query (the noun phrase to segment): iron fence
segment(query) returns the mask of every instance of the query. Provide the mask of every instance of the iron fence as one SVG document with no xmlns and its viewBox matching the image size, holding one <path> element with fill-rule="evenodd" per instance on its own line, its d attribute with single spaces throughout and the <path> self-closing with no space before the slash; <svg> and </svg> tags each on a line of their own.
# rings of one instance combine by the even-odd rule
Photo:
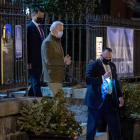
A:
<svg viewBox="0 0 140 140">
<path fill-rule="evenodd" d="M 85 74 L 86 66 L 91 59 L 95 60 L 96 37 L 103 37 L 103 48 L 107 46 L 107 26 L 120 27 L 124 27 L 134 29 L 134 75 L 139 77 L 140 73 L 140 54 L 139 56 L 140 50 L 140 25 L 138 21 L 134 21 L 130 20 L 113 18 L 109 16 L 103 16 L 87 14 L 85 17 L 78 15 L 70 14 L 66 13 L 65 17 L 60 15 L 54 15 L 53 14 L 51 18 L 47 13 L 44 22 L 44 26 L 46 37 L 49 33 L 49 29 L 52 22 L 58 20 L 64 22 L 64 34 L 62 38 L 62 44 L 64 51 L 65 55 L 69 54 L 72 58 L 72 64 L 66 67 L 66 75 L 65 82 L 72 83 L 78 83 L 85 82 Z M 3 34 L 3 29 L 6 23 L 11 25 L 11 37 L 13 40 L 13 51 L 12 49 L 13 57 L 13 61 L 9 61 L 13 64 L 13 69 L 9 70 L 9 75 L 13 71 L 13 79 L 8 79 L 8 76 L 6 82 L 8 82 L 0 85 L 0 91 L 5 90 L 9 91 L 20 88 L 27 88 L 28 79 L 27 66 L 27 54 L 26 41 L 27 43 L 26 36 L 26 23 L 29 23 L 30 19 L 26 14 L 26 7 L 22 0 L 14 1 L 14 3 L 10 0 L 0 0 L 0 35 L 1 53 L 2 51 L 2 44 L 4 39 Z M 19 58 L 16 58 L 15 49 L 15 25 L 22 25 L 22 48 L 23 56 Z M 8 69 L 8 65 L 4 64 L 8 63 L 8 55 L 5 55 L 3 62 L 3 67 L 1 64 L 1 80 L 2 78 L 2 69 L 5 65 L 5 71 L 3 73 Z M 1 54 L 1 63 L 3 58 Z"/>
<path fill-rule="evenodd" d="M 1 78 L 0 91 L 1 93 L 6 92 L 14 91 L 16 90 L 23 89 L 23 88 L 27 90 L 27 83 L 28 79 L 27 75 L 27 60 L 26 35 L 26 6 L 23 0 L 14 0 L 14 2 L 11 0 L 0 0 L 0 47 L 1 53 L 0 58 L 1 66 L 0 64 L 1 70 L 0 68 L 1 72 L 0 77 Z M 16 51 L 15 42 L 16 44 L 15 35 L 15 27 L 18 25 L 22 26 L 21 27 L 22 36 L 21 40 L 22 44 L 22 56 L 20 57 L 16 57 Z M 6 25 L 7 25 L 11 26 L 11 30 L 10 28 L 8 29 L 12 31 L 8 34 L 10 34 L 10 40 L 7 44 L 6 39 L 6 34 L 7 34 L 5 30 Z"/>
<path fill-rule="evenodd" d="M 134 77 L 136 77 L 140 76 L 140 62 L 139 64 L 140 58 L 139 54 L 140 50 L 140 44 L 139 40 L 140 36 L 140 25 L 138 21 L 134 21 L 132 20 L 115 18 L 105 15 L 98 15 L 88 14 L 84 17 L 81 17 L 81 15 L 75 15 L 70 13 L 66 13 L 66 15 L 62 17 L 61 15 L 54 15 L 50 16 L 46 14 L 44 27 L 45 29 L 46 37 L 49 33 L 49 28 L 52 22 L 57 21 L 62 21 L 64 24 L 64 34 L 62 38 L 62 44 L 64 51 L 65 55 L 69 54 L 72 58 L 72 63 L 71 65 L 66 67 L 66 75 L 65 82 L 70 83 L 78 83 L 85 82 L 85 74 L 86 66 L 89 62 L 91 60 L 95 60 L 96 52 L 96 37 L 103 37 L 103 48 L 107 47 L 107 27 L 123 27 L 127 28 L 134 29 L 134 49 L 133 47 L 134 53 L 133 63 L 134 69 L 133 67 L 134 73 Z"/>
<path fill-rule="evenodd" d="M 96 52 L 96 37 L 103 37 L 103 48 L 107 47 L 107 27 L 123 27 L 133 29 L 134 31 L 133 46 L 134 44 L 133 53 L 133 77 L 139 77 L 140 75 L 140 25 L 139 21 L 130 20 L 126 19 L 112 18 L 114 17 L 107 16 L 91 15 L 90 13 L 89 18 L 89 23 L 87 29 L 88 27 L 87 40 L 86 59 L 86 63 L 88 63 L 91 59 L 95 60 Z"/>
<path fill-rule="evenodd" d="M 79 83 L 83 81 L 84 81 L 85 77 L 85 65 L 86 59 L 85 55 L 86 47 L 86 33 L 85 24 L 81 25 L 83 24 L 64 24 L 64 34 L 62 38 L 62 45 L 64 52 L 65 57 L 68 53 L 71 56 L 72 60 L 72 62 L 70 66 L 66 66 L 66 73 L 65 82 L 69 83 L 74 82 Z M 46 35 L 47 36 L 49 32 L 50 25 L 46 24 L 45 25 L 45 29 L 46 27 L 48 31 Z"/>
<path fill-rule="evenodd" d="M 54 15 L 50 16 L 47 14 L 46 13 L 45 20 L 45 24 L 43 24 L 45 31 L 46 36 L 48 36 L 49 32 L 50 26 L 54 21 L 60 21 L 64 23 L 64 33 L 61 42 L 62 42 L 62 46 L 64 51 L 64 55 L 70 54 L 69 55 L 71 56 L 72 60 L 72 62 L 70 66 L 66 66 L 65 71 L 65 75 L 66 73 L 65 79 L 63 83 L 65 85 L 71 85 L 83 82 L 85 82 L 85 78 L 86 60 L 86 22 L 86 18 L 81 16 L 82 15 L 68 14 L 66 13 L 65 17 L 60 15 Z M 29 21 L 30 17 L 28 16 L 27 21 L 29 24 Z"/>
</svg>

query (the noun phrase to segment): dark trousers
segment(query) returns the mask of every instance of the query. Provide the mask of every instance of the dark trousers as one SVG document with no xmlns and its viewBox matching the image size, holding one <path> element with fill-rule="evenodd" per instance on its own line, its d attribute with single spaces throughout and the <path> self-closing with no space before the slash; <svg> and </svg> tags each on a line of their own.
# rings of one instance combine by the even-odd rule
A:
<svg viewBox="0 0 140 140">
<path fill-rule="evenodd" d="M 111 134 L 113 140 L 123 140 L 121 136 L 121 131 L 120 122 L 117 109 L 115 106 L 113 101 L 111 95 L 106 95 L 105 101 L 104 102 L 101 108 L 100 109 L 96 109 L 88 108 L 88 116 L 87 129 L 87 133 L 86 140 L 94 140 L 95 135 L 96 133 L 96 129 L 98 125 L 98 122 L 102 114 L 104 116 L 109 128 L 109 130 Z"/>
<path fill-rule="evenodd" d="M 29 70 L 29 74 L 31 82 L 31 87 L 28 93 L 29 96 L 42 97 L 41 88 L 41 84 L 40 80 L 42 71 L 42 68 L 40 67 L 34 67 L 34 66 L 30 69 Z"/>
<path fill-rule="evenodd" d="M 103 115 L 102 114 L 98 123 L 98 129 L 97 127 L 98 131 L 99 132 L 107 132 L 107 123 Z M 110 131 L 109 133 L 109 140 L 112 140 L 112 138 L 110 134 Z"/>
</svg>

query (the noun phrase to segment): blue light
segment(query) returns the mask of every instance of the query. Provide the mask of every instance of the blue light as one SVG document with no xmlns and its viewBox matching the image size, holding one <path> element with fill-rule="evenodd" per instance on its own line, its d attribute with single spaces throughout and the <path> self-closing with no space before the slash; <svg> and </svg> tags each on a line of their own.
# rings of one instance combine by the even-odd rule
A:
<svg viewBox="0 0 140 140">
<path fill-rule="evenodd" d="M 102 97 L 104 100 L 107 93 L 108 86 L 108 82 L 107 79 L 104 79 L 103 84 L 102 83 L 101 88 Z"/>
</svg>

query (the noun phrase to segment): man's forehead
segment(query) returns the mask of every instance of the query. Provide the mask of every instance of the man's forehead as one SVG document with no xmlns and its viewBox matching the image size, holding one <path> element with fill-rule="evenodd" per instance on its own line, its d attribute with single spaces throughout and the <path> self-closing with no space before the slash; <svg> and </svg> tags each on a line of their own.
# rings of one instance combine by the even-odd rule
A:
<svg viewBox="0 0 140 140">
<path fill-rule="evenodd" d="M 63 29 L 63 25 L 61 24 L 57 24 L 56 27 L 58 29 Z"/>
<path fill-rule="evenodd" d="M 105 56 L 109 56 L 107 55 L 112 56 L 112 52 L 110 52 L 106 50 L 103 52 L 101 53 Z"/>
<path fill-rule="evenodd" d="M 38 11 L 37 15 L 44 15 L 44 12 Z"/>
</svg>

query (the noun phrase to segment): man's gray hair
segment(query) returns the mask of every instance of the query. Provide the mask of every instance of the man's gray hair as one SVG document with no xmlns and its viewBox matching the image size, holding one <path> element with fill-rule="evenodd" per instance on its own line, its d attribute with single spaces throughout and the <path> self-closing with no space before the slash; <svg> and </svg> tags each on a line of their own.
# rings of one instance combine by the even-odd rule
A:
<svg viewBox="0 0 140 140">
<path fill-rule="evenodd" d="M 53 22 L 50 28 L 50 31 L 52 31 L 56 26 L 61 24 L 62 26 L 63 24 L 63 23 L 59 21 L 54 21 L 56 22 Z"/>
</svg>

